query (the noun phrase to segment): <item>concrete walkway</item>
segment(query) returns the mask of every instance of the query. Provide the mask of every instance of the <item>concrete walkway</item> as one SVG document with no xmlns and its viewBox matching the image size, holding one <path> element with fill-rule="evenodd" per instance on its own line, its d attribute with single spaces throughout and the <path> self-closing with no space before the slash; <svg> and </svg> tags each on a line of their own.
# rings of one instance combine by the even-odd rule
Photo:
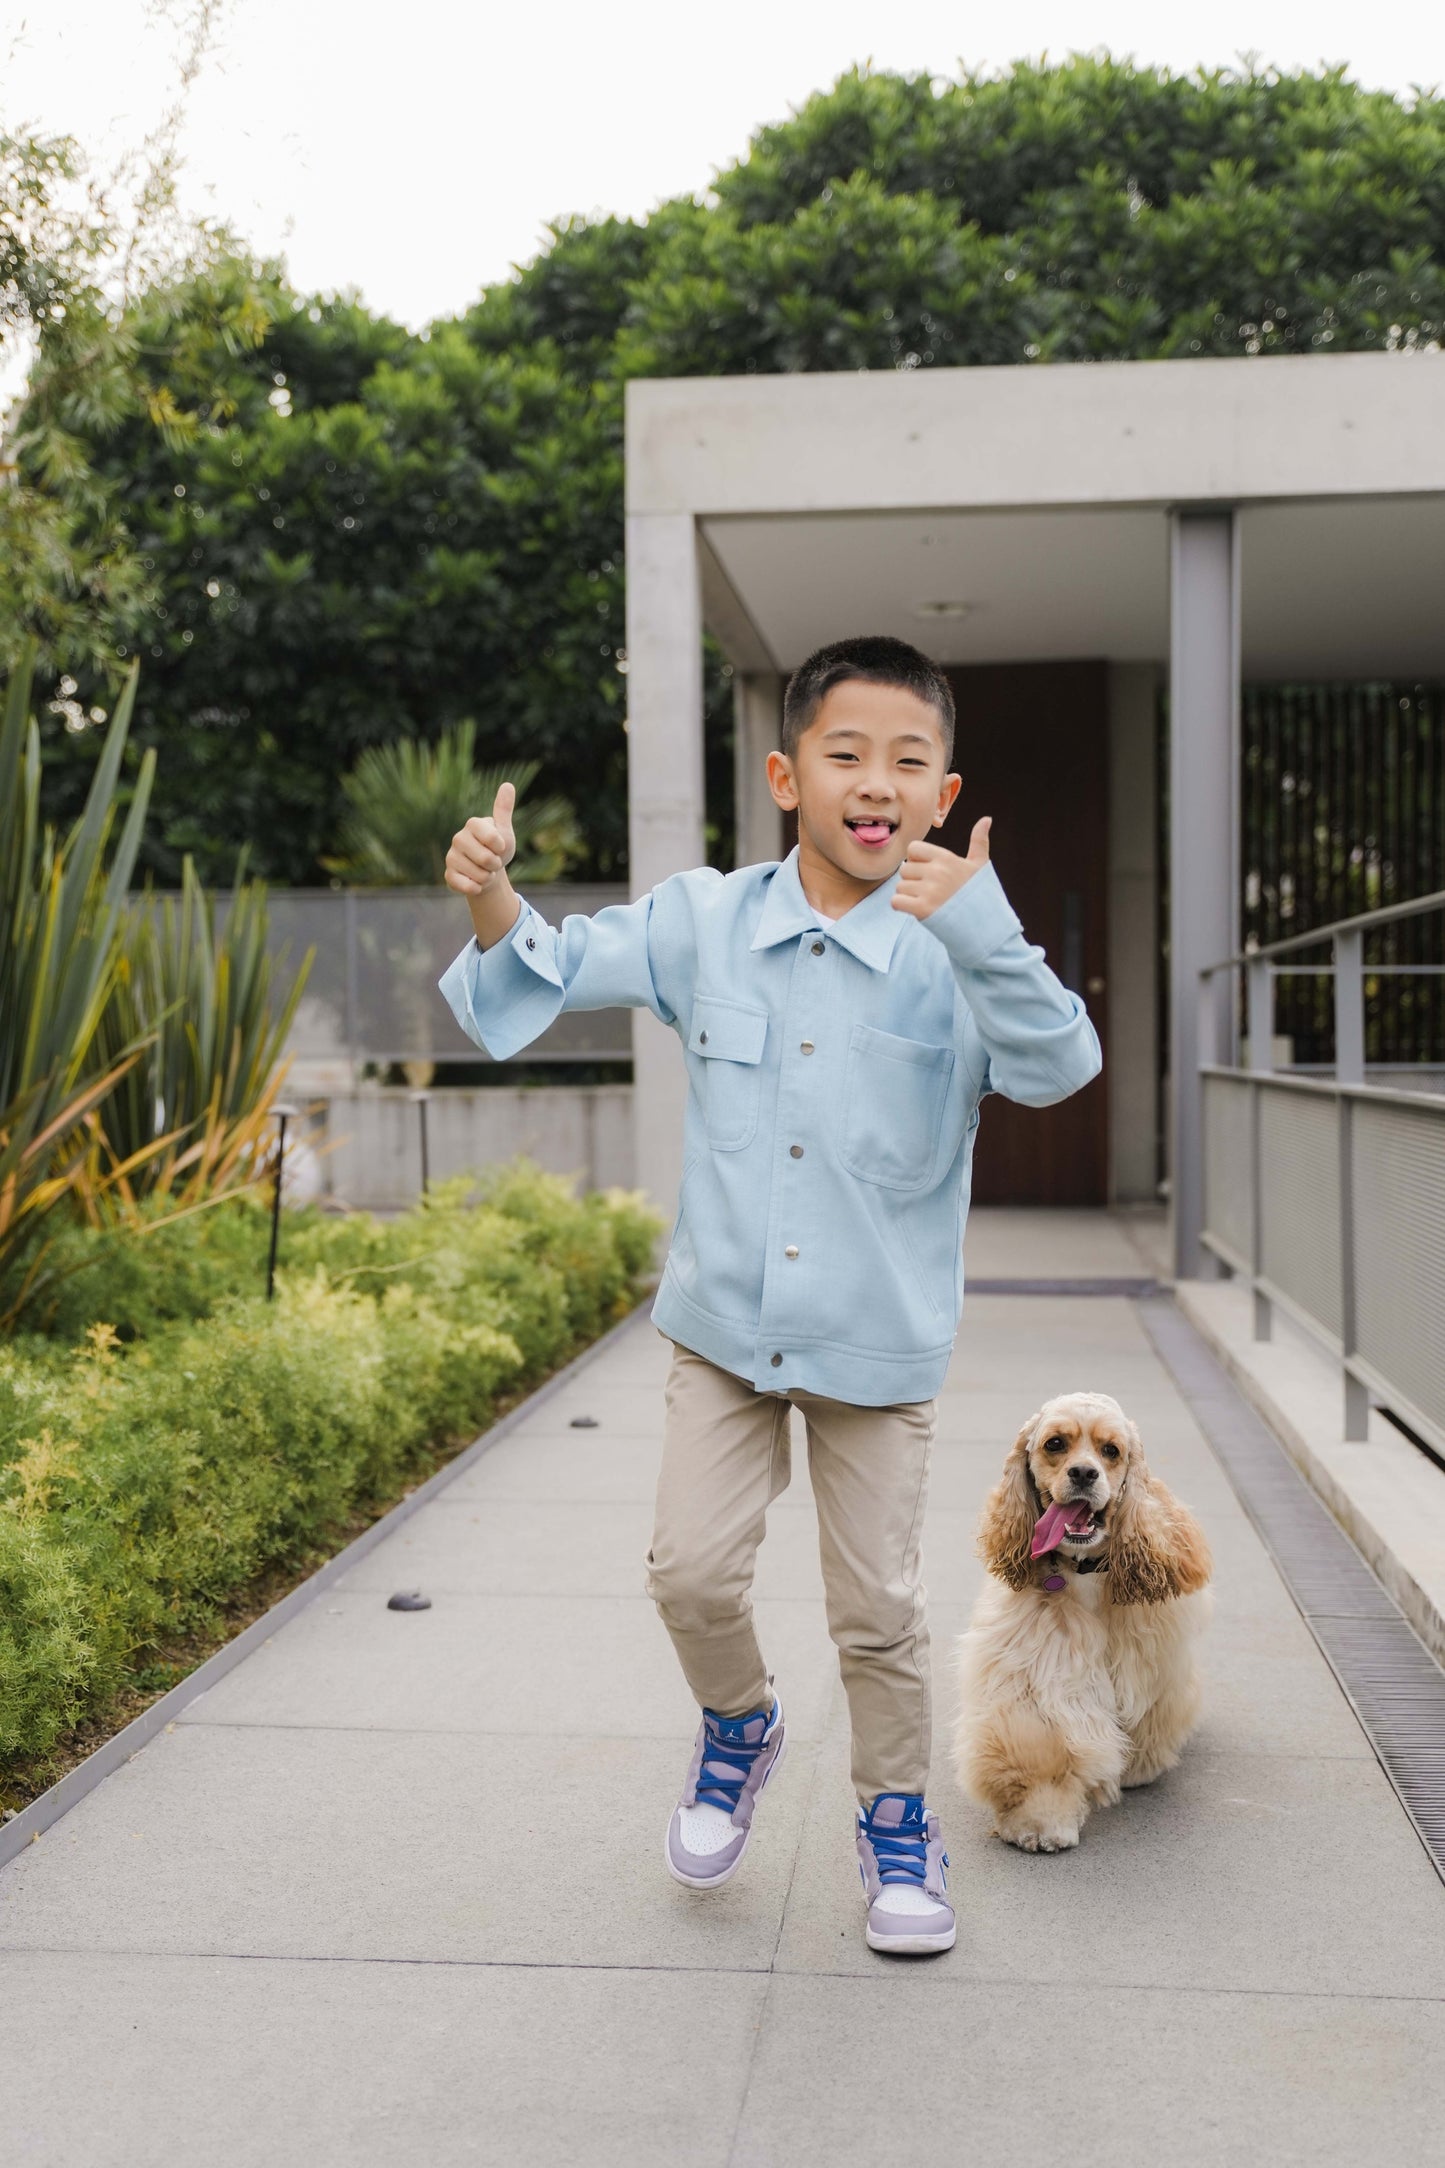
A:
<svg viewBox="0 0 1445 2168">
<path fill-rule="evenodd" d="M 1445 1889 L 1128 1299 L 981 1295 L 970 1300 L 943 1402 L 926 1545 L 940 1717 L 933 1797 L 949 1837 L 960 1932 L 954 1953 L 909 1965 L 866 1950 L 852 1841 L 844 1705 L 822 1614 L 812 1507 L 799 1435 L 793 1485 L 773 1510 L 756 1592 L 762 1635 L 786 1699 L 792 1746 L 738 1881 L 708 1899 L 672 1885 L 659 1853 L 697 1718 L 642 1585 L 667 1349 L 644 1314 L 604 1355 L 0 1873 L 0 2159 L 30 2168 L 324 2164 L 739 2164 L 739 2168 L 946 2161 L 1152 2168 L 1158 2163 L 1405 2164 L 1439 2157 L 1445 2021 Z M 1047 1393 L 1084 1384 L 1114 1392 L 1138 1421 L 1154 1465 L 1205 1519 L 1219 1567 L 1208 1718 L 1180 1770 L 1091 1823 L 1078 1853 L 1034 1858 L 1004 1849 L 947 1773 L 948 1651 L 979 1581 L 972 1525 L 1017 1425 Z M 969 1232 L 972 1275 L 1136 1274 L 1148 1267 L 1126 1228 L 1098 1216 L 977 1214 Z M 435 1601 L 424 1614 L 388 1612 L 387 1593 L 419 1584 Z"/>
</svg>

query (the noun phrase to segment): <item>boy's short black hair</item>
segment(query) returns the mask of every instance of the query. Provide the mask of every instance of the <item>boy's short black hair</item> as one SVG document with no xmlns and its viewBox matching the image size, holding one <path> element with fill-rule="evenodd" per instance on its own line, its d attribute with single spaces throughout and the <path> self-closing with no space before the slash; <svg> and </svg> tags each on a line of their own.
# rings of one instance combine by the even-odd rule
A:
<svg viewBox="0 0 1445 2168">
<path fill-rule="evenodd" d="M 791 760 L 795 759 L 799 740 L 815 718 L 825 696 L 836 685 L 853 679 L 905 689 L 935 708 L 942 737 L 946 771 L 952 760 L 955 724 L 955 706 L 949 682 L 939 667 L 920 651 L 901 639 L 880 635 L 849 638 L 821 648 L 808 657 L 791 676 L 786 689 L 783 708 L 782 751 Z"/>
</svg>

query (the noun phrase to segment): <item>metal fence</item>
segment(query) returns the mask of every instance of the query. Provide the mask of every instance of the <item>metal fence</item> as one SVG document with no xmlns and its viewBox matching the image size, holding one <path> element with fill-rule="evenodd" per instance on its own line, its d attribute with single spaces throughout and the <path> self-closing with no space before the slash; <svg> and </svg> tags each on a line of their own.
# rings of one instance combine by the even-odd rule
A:
<svg viewBox="0 0 1445 2168">
<path fill-rule="evenodd" d="M 1241 936 L 1246 944 L 1267 947 L 1310 926 L 1325 926 L 1445 887 L 1445 683 L 1395 682 L 1246 684 L 1241 695 L 1240 837 L 1243 877 Z M 1389 1050 L 1404 1062 L 1445 1062 L 1445 978 L 1434 972 L 1400 971 L 1368 973 L 1365 994 L 1366 1051 L 1372 1061 Z M 1292 1044 L 1292 1067 L 1328 1067 L 1333 1025 L 1327 979 L 1297 972 L 1276 988 L 1276 1034 Z M 1384 923 L 1372 947 L 1379 964 L 1445 964 L 1445 914 L 1423 913 Z"/>
<path fill-rule="evenodd" d="M 1437 1450 L 1445 1453 L 1445 1102 L 1439 1071 L 1388 1062 L 1366 1064 L 1366 979 L 1440 974 L 1441 965 L 1365 961 L 1367 942 L 1394 953 L 1394 933 L 1401 920 L 1445 911 L 1445 890 L 1411 903 L 1369 912 L 1223 960 L 1201 973 L 1201 1045 L 1209 1050 L 1220 1011 L 1213 980 L 1222 972 L 1244 974 L 1246 1061 L 1203 1060 L 1204 1244 L 1253 1290 L 1255 1338 L 1269 1339 L 1277 1305 L 1335 1354 L 1343 1370 L 1346 1438 L 1364 1440 L 1372 1394 Z M 1276 983 L 1305 975 L 1333 981 L 1334 1074 L 1329 1078 L 1274 1068 Z M 1326 941 L 1331 964 L 1282 960 Z"/>
<path fill-rule="evenodd" d="M 269 891 L 270 951 L 296 969 L 309 948 L 315 952 L 287 1050 L 304 1061 L 347 1061 L 355 1074 L 367 1062 L 485 1063 L 490 1057 L 461 1033 L 437 989 L 437 981 L 469 937 L 466 911 L 458 898 L 433 889 Z M 564 1014 L 526 1052 L 527 1060 L 559 1064 L 631 1060 L 630 1016 L 614 1009 Z M 554 884 L 529 888 L 526 898 L 555 926 L 568 913 L 592 914 L 604 906 L 627 901 L 626 886 Z M 230 898 L 218 896 L 218 912 L 224 913 Z"/>
</svg>

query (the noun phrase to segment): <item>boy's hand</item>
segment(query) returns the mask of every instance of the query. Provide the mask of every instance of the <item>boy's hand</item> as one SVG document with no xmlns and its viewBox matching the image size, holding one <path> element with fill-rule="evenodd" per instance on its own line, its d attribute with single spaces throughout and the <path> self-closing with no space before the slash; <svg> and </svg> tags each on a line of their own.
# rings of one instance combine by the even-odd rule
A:
<svg viewBox="0 0 1445 2168">
<path fill-rule="evenodd" d="M 491 816 L 473 816 L 454 836 L 446 859 L 445 884 L 463 896 L 472 897 L 484 894 L 515 855 L 516 841 L 511 819 L 517 791 L 511 782 L 504 782 L 497 792 Z"/>
<path fill-rule="evenodd" d="M 917 839 L 909 844 L 897 886 L 891 901 L 892 907 L 922 920 L 947 901 L 961 886 L 988 863 L 991 816 L 983 816 L 973 826 L 967 856 L 961 857 L 946 848 Z"/>
</svg>

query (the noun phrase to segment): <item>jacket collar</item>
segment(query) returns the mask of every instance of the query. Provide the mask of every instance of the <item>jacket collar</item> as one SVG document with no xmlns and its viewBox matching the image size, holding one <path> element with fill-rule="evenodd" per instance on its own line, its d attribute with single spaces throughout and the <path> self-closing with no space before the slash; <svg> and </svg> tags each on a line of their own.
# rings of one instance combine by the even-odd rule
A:
<svg viewBox="0 0 1445 2168">
<path fill-rule="evenodd" d="M 904 916 L 890 907 L 899 880 L 897 871 L 828 927 L 820 929 L 860 961 L 874 970 L 887 973 Z M 799 872 L 798 846 L 779 864 L 768 885 L 750 949 L 757 950 L 791 939 L 812 928 L 820 928 L 820 919 L 803 892 Z"/>
</svg>

